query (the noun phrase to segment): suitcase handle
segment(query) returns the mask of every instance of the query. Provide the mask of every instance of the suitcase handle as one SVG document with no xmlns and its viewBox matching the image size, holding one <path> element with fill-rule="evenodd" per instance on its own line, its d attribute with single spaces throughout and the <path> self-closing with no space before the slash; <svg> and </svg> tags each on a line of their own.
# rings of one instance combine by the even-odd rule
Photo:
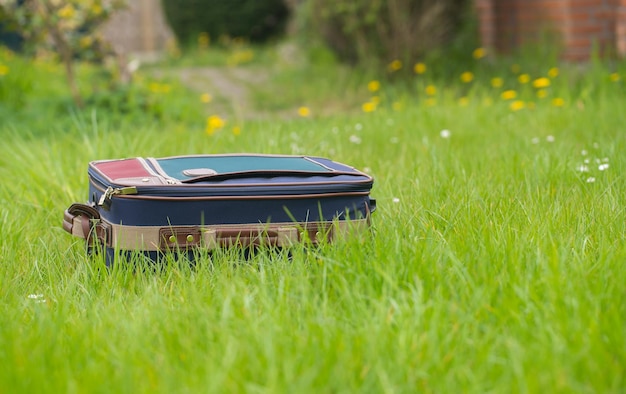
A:
<svg viewBox="0 0 626 394">
<path fill-rule="evenodd" d="M 207 181 L 219 181 L 233 179 L 247 178 L 278 177 L 282 176 L 285 177 L 302 177 L 315 176 L 330 177 L 343 175 L 364 177 L 364 174 L 360 173 L 341 171 L 328 171 L 320 172 L 289 170 L 255 170 L 253 171 L 244 171 L 221 173 L 212 174 L 200 176 L 185 180 L 181 180 L 181 183 L 192 184 Z"/>
<path fill-rule="evenodd" d="M 92 205 L 80 203 L 73 203 L 64 213 L 62 228 L 67 232 L 72 235 L 86 240 L 88 244 L 92 244 L 96 240 L 105 244 L 109 242 L 110 231 L 107 224 L 100 220 L 100 214 L 96 208 Z"/>
</svg>

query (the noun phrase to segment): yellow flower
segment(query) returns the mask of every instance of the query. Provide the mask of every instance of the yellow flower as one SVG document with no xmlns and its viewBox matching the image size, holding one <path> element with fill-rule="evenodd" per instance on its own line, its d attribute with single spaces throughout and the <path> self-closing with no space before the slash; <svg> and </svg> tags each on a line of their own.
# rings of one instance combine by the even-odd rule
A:
<svg viewBox="0 0 626 394">
<path fill-rule="evenodd" d="M 548 70 L 548 75 L 550 78 L 554 78 L 558 76 L 559 74 L 559 69 L 557 67 L 553 67 Z"/>
<path fill-rule="evenodd" d="M 461 74 L 460 78 L 462 82 L 467 83 L 471 82 L 474 78 L 474 76 L 472 72 L 466 71 Z"/>
<path fill-rule="evenodd" d="M 212 97 L 209 93 L 205 93 L 200 96 L 201 103 L 208 103 L 212 101 Z"/>
<path fill-rule="evenodd" d="M 310 115 L 310 110 L 309 108 L 305 106 L 302 106 L 298 108 L 298 115 L 301 117 L 309 117 Z"/>
<path fill-rule="evenodd" d="M 208 34 L 209 33 L 203 32 L 198 35 L 198 44 L 200 48 L 204 48 L 203 49 L 208 47 L 210 42 L 210 38 Z"/>
<path fill-rule="evenodd" d="M 467 97 L 461 97 L 459 100 L 459 105 L 462 106 L 467 106 L 469 103 L 469 98 Z"/>
<path fill-rule="evenodd" d="M 372 112 L 376 110 L 376 104 L 370 101 L 371 102 L 367 102 L 362 105 L 362 110 L 367 113 Z"/>
<path fill-rule="evenodd" d="M 377 80 L 373 80 L 369 82 L 367 86 L 369 91 L 371 92 L 375 92 L 379 90 L 380 88 L 380 82 Z"/>
<path fill-rule="evenodd" d="M 101 14 L 103 11 L 103 9 L 101 5 L 97 3 L 93 3 L 91 7 L 91 12 L 92 14 L 97 16 Z"/>
<path fill-rule="evenodd" d="M 533 87 L 540 89 L 545 88 L 550 86 L 550 81 L 548 78 L 544 77 L 540 78 L 538 78 L 533 81 Z"/>
<path fill-rule="evenodd" d="M 491 83 L 492 87 L 497 88 L 498 88 L 502 87 L 504 82 L 502 78 L 498 77 L 495 77 L 491 79 Z"/>
<path fill-rule="evenodd" d="M 154 93 L 168 93 L 171 89 L 170 85 L 166 84 L 162 84 L 155 82 L 151 82 L 149 85 L 149 90 Z"/>
<path fill-rule="evenodd" d="M 425 93 L 430 96 L 434 96 L 437 92 L 437 90 L 435 86 L 433 85 L 427 85 L 425 89 Z"/>
<path fill-rule="evenodd" d="M 5 65 L 1 64 L 0 65 L 0 76 L 3 76 L 8 74 L 9 72 L 9 67 Z"/>
<path fill-rule="evenodd" d="M 393 60 L 388 66 L 388 68 L 390 72 L 394 72 L 400 70 L 402 67 L 402 63 L 400 60 L 396 59 L 397 60 Z"/>
<path fill-rule="evenodd" d="M 547 96 L 547 91 L 544 89 L 539 89 L 538 91 L 537 89 L 536 96 L 539 98 L 543 98 Z"/>
<path fill-rule="evenodd" d="M 522 74 L 518 77 L 518 81 L 523 84 L 525 84 L 529 82 L 530 80 L 530 75 L 526 74 Z"/>
<path fill-rule="evenodd" d="M 226 121 L 219 116 L 217 115 L 212 115 L 207 118 L 206 131 L 207 135 L 212 135 L 217 131 L 225 126 L 226 122 Z"/>
<path fill-rule="evenodd" d="M 552 99 L 552 105 L 556 107 L 560 107 L 564 106 L 565 102 L 562 98 L 557 98 L 559 97 Z"/>
<path fill-rule="evenodd" d="M 91 36 L 84 36 L 79 39 L 79 46 L 82 48 L 87 48 L 91 46 L 93 42 L 93 37 Z"/>
<path fill-rule="evenodd" d="M 524 101 L 518 100 L 516 100 L 510 103 L 510 109 L 514 111 L 517 111 L 522 109 L 525 108 L 525 104 Z"/>
<path fill-rule="evenodd" d="M 72 18 L 75 14 L 75 10 L 72 4 L 68 4 L 58 10 L 57 13 L 58 16 L 63 19 L 68 19 Z"/>
<path fill-rule="evenodd" d="M 417 74 L 423 74 L 426 72 L 427 68 L 427 66 L 423 63 L 419 62 L 421 63 L 416 63 L 414 66 L 414 72 Z"/>
<path fill-rule="evenodd" d="M 254 52 L 249 49 L 244 49 L 242 50 L 237 50 L 228 57 L 227 62 L 228 66 L 235 66 L 239 64 L 249 63 L 254 57 Z"/>
<path fill-rule="evenodd" d="M 486 54 L 486 52 L 484 48 L 477 48 L 473 51 L 472 55 L 474 59 L 478 59 L 483 58 Z"/>
<path fill-rule="evenodd" d="M 425 102 L 427 106 L 432 106 L 436 105 L 436 99 L 434 98 L 427 98 Z"/>
<path fill-rule="evenodd" d="M 611 73 L 609 77 L 612 82 L 616 82 L 620 80 L 620 75 L 617 73 Z"/>
<path fill-rule="evenodd" d="M 517 97 L 517 94 L 515 90 L 507 90 L 501 93 L 501 98 L 505 100 L 509 100 L 513 99 Z"/>
<path fill-rule="evenodd" d="M 241 134 L 241 128 L 238 126 L 233 126 L 232 131 L 233 135 L 237 136 Z"/>
</svg>

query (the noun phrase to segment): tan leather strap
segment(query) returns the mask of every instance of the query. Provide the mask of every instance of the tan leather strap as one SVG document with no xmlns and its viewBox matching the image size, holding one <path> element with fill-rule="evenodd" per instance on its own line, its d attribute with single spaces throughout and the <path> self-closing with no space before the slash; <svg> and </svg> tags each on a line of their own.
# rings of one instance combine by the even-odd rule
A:
<svg viewBox="0 0 626 394">
<path fill-rule="evenodd" d="M 332 240 L 354 231 L 360 232 L 369 226 L 368 219 L 328 222 L 313 222 L 301 224 L 293 223 L 247 224 L 195 226 L 133 226 L 113 224 L 101 219 L 95 229 L 102 228 L 103 234 L 97 236 L 106 246 L 122 250 L 162 251 L 195 248 L 202 248 L 210 250 L 223 247 L 240 246 L 244 247 L 265 245 L 270 246 L 285 247 L 305 242 L 315 244 Z"/>
</svg>

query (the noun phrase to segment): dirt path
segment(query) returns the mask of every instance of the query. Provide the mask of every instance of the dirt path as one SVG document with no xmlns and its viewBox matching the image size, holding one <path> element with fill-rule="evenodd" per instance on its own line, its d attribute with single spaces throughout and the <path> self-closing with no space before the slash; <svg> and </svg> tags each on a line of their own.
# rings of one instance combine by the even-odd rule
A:
<svg viewBox="0 0 626 394">
<path fill-rule="evenodd" d="M 259 117 L 263 115 L 256 111 L 250 97 L 251 90 L 267 81 L 269 73 L 262 70 L 247 68 L 203 67 L 177 68 L 176 73 L 183 84 L 200 93 L 209 93 L 213 98 L 211 104 L 215 112 L 228 113 L 234 113 L 237 117 L 250 118 Z"/>
</svg>

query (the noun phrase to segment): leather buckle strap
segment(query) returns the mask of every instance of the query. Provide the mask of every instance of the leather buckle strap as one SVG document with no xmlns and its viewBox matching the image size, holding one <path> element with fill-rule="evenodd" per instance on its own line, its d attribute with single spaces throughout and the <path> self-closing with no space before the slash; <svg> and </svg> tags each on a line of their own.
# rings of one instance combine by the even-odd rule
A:
<svg viewBox="0 0 626 394">
<path fill-rule="evenodd" d="M 97 209 L 91 205 L 79 203 L 73 203 L 68 209 L 64 211 L 63 229 L 72 235 L 86 239 L 88 239 L 93 225 L 92 221 L 99 221 L 100 215 Z"/>
<path fill-rule="evenodd" d="M 74 236 L 85 239 L 91 245 L 95 240 L 99 240 L 106 245 L 110 244 L 110 239 L 111 233 L 109 224 L 104 222 L 100 218 L 100 214 L 94 206 L 80 203 L 73 203 L 68 209 L 64 211 L 63 225 L 63 229 Z"/>
</svg>

